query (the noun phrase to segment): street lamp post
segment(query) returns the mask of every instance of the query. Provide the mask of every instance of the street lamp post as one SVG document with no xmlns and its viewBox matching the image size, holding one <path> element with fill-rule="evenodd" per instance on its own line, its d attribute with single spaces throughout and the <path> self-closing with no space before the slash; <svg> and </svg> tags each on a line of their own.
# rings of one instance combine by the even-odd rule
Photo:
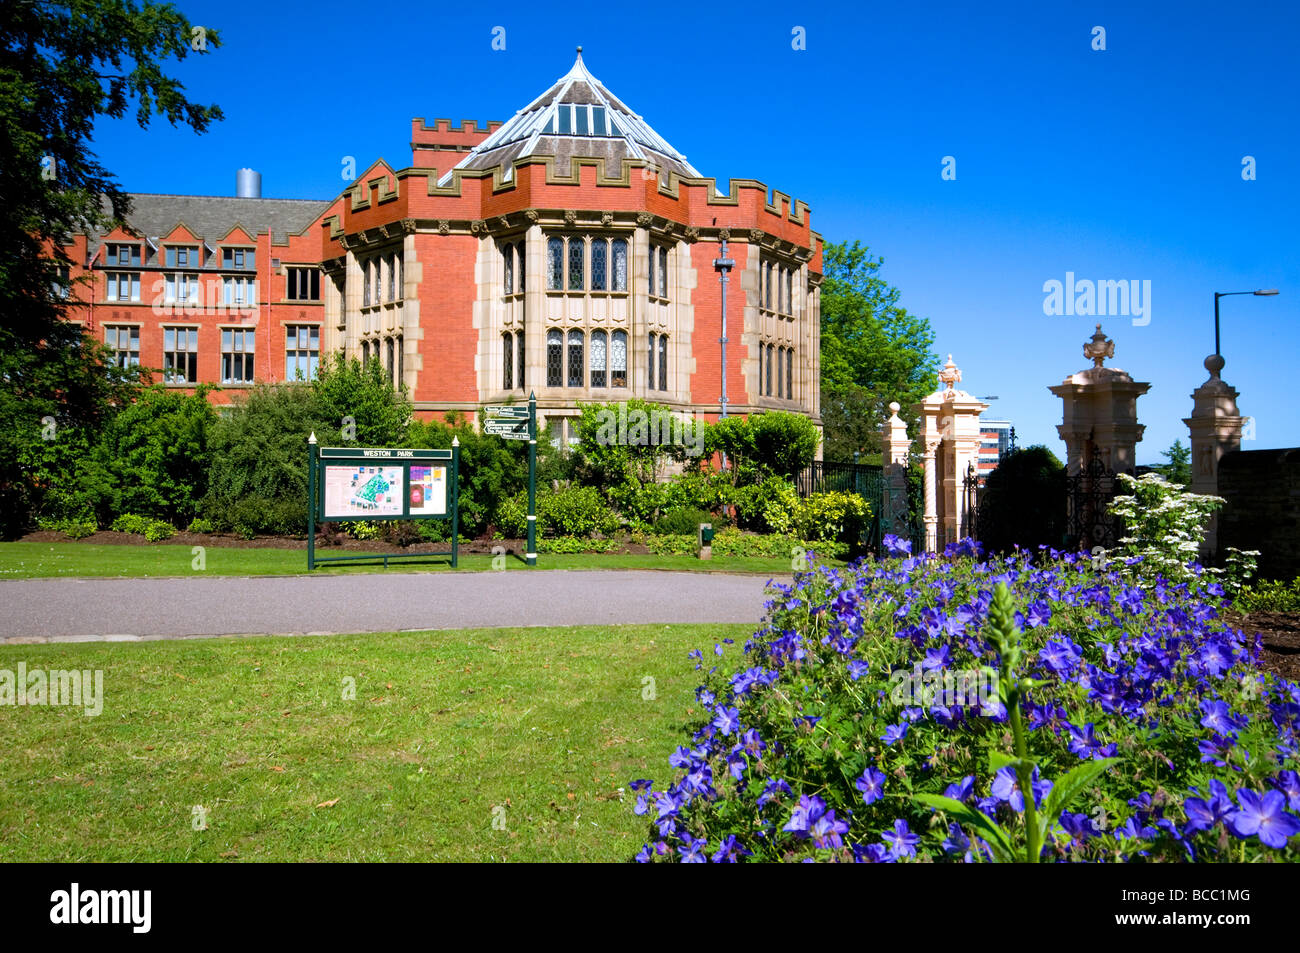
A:
<svg viewBox="0 0 1300 953">
<path fill-rule="evenodd" d="M 729 282 L 729 272 L 735 265 L 735 261 L 727 256 L 727 241 L 724 237 L 720 244 L 720 257 L 714 260 L 713 264 L 720 277 L 721 303 L 721 333 L 719 341 L 721 348 L 721 377 L 720 416 L 726 418 L 728 400 L 727 393 L 727 357 L 726 346 L 728 342 L 727 333 L 727 286 Z"/>
<path fill-rule="evenodd" d="M 1215 355 L 1220 355 L 1219 299 L 1225 296 L 1236 295 L 1273 296 L 1279 293 L 1277 289 L 1260 289 L 1253 291 L 1232 292 L 1224 293 L 1214 292 L 1215 310 Z"/>
</svg>

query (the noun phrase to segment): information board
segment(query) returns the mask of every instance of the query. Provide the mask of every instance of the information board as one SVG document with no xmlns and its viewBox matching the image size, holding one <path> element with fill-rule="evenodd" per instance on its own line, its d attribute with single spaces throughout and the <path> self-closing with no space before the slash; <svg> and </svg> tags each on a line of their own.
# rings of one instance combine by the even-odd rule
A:
<svg viewBox="0 0 1300 953">
<path fill-rule="evenodd" d="M 419 449 L 347 447 L 317 447 L 313 437 L 309 439 L 308 512 L 308 569 L 315 568 L 316 563 L 382 559 L 386 566 L 390 560 L 449 554 L 452 566 L 456 567 L 459 542 L 458 493 L 459 440 L 454 438 L 450 449 Z M 361 554 L 318 558 L 315 554 L 316 522 L 413 520 L 442 519 L 449 521 L 450 552 L 426 552 Z"/>
<path fill-rule="evenodd" d="M 405 487 L 405 468 L 401 466 L 374 466 L 326 465 L 323 469 L 324 508 L 323 513 L 325 519 L 362 519 L 377 517 L 403 515 Z"/>
<path fill-rule="evenodd" d="M 411 516 L 430 515 L 444 515 L 446 511 L 447 487 L 447 471 L 445 467 L 419 466 L 412 465 L 409 470 L 409 512 Z"/>
</svg>

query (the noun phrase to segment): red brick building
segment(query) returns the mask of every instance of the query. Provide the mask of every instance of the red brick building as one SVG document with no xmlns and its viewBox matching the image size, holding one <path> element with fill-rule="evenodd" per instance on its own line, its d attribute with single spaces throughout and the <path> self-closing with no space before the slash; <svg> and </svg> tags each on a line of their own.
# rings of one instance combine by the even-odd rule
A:
<svg viewBox="0 0 1300 953">
<path fill-rule="evenodd" d="M 171 386 L 219 383 L 221 403 L 254 380 L 279 381 L 313 373 L 320 354 L 339 350 L 373 361 L 407 385 L 418 412 L 468 411 L 535 391 L 546 415 L 561 420 L 575 414 L 577 401 L 614 401 L 636 396 L 714 418 L 722 395 L 722 292 L 716 267 L 724 241 L 733 264 L 727 289 L 726 394 L 731 415 L 785 408 L 819 419 L 819 295 L 822 238 L 811 230 L 808 206 L 753 180 L 733 179 L 724 192 L 587 71 L 580 54 L 570 71 L 505 123 L 412 122 L 412 165 L 400 170 L 376 161 L 332 202 L 138 194 L 129 226 L 101 236 L 79 236 L 69 250 L 75 277 L 92 276 L 72 314 L 125 361 L 160 369 Z"/>
</svg>

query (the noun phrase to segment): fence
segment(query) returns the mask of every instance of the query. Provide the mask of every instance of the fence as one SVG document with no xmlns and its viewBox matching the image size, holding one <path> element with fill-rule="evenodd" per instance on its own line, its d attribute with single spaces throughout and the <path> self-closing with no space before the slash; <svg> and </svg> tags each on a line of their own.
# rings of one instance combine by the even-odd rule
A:
<svg viewBox="0 0 1300 953">
<path fill-rule="evenodd" d="M 868 501 L 871 509 L 870 518 L 859 545 L 871 550 L 878 550 L 880 543 L 880 516 L 883 504 L 884 479 L 881 466 L 815 461 L 797 475 L 795 481 L 796 492 L 805 497 L 822 492 L 849 492 L 858 494 Z"/>
</svg>

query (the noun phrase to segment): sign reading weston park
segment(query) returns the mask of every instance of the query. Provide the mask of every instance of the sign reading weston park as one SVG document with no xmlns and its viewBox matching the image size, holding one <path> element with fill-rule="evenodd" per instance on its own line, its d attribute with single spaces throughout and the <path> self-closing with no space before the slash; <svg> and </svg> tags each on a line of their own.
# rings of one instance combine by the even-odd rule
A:
<svg viewBox="0 0 1300 953">
<path fill-rule="evenodd" d="M 316 447 L 314 433 L 310 439 L 308 569 L 315 569 L 315 563 L 383 559 L 385 566 L 393 559 L 449 555 L 454 568 L 458 557 L 458 486 L 459 440 L 454 440 L 451 449 L 396 449 L 340 447 Z M 316 521 L 418 520 L 423 519 L 450 519 L 451 548 L 449 552 L 358 555 L 318 558 L 315 554 Z"/>
</svg>

